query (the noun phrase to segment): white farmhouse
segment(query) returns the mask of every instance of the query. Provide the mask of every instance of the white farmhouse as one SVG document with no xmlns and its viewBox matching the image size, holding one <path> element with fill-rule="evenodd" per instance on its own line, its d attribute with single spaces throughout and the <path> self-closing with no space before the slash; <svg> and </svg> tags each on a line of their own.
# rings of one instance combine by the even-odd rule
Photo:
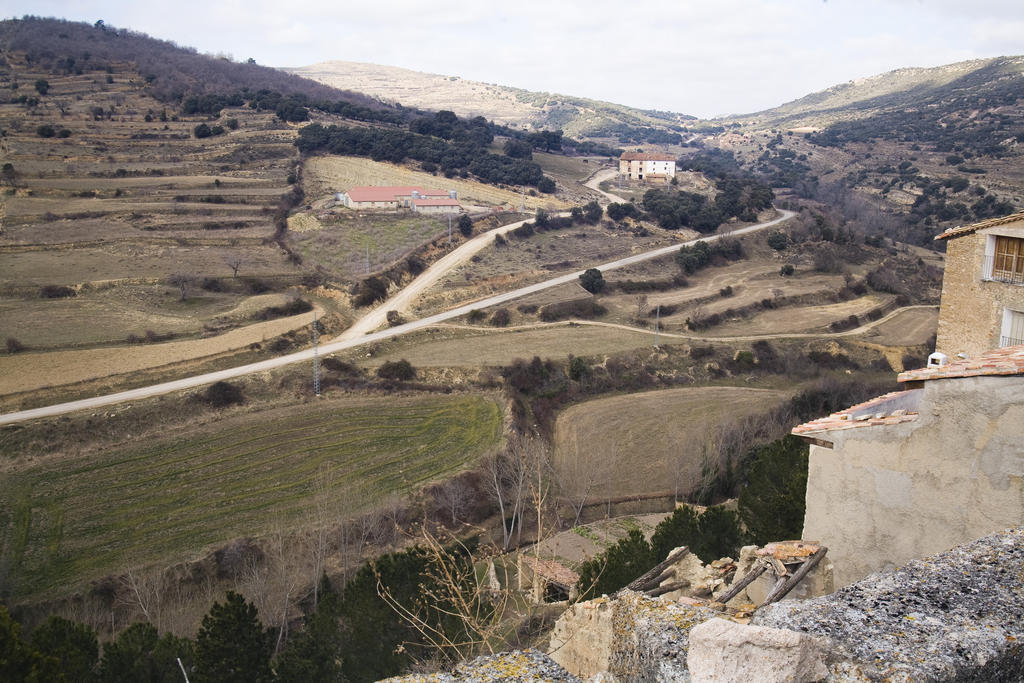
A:
<svg viewBox="0 0 1024 683">
<path fill-rule="evenodd" d="M 347 207 L 354 209 L 389 209 L 408 208 L 414 210 L 422 210 L 429 206 L 428 211 L 437 212 L 440 207 L 444 207 L 443 212 L 452 211 L 457 212 L 459 208 L 456 190 L 425 189 L 417 186 L 362 186 L 350 188 L 347 192 L 337 194 L 337 199 Z"/>
<path fill-rule="evenodd" d="M 619 173 L 631 180 L 654 182 L 669 182 L 675 175 L 676 167 L 674 158 L 670 155 L 661 153 L 626 152 L 621 155 L 619 165 Z"/>
</svg>

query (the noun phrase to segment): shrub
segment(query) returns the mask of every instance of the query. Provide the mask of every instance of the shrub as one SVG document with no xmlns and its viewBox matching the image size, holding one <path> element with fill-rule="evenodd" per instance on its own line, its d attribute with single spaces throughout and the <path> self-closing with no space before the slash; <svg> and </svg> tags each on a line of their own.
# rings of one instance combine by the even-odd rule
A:
<svg viewBox="0 0 1024 683">
<path fill-rule="evenodd" d="M 68 298 L 76 296 L 76 290 L 72 287 L 61 285 L 46 285 L 40 288 L 40 297 L 49 299 L 60 298 Z"/>
<path fill-rule="evenodd" d="M 480 322 L 486 317 L 485 313 L 479 309 L 472 309 L 467 316 L 467 320 L 472 323 Z"/>
<path fill-rule="evenodd" d="M 500 308 L 495 311 L 490 320 L 490 325 L 498 327 L 505 327 L 509 325 L 511 318 L 510 313 L 507 308 Z"/>
<path fill-rule="evenodd" d="M 573 357 L 570 362 L 569 367 L 569 375 L 572 380 L 579 381 L 590 374 L 590 369 L 587 363 L 580 357 Z"/>
<path fill-rule="evenodd" d="M 590 268 L 580 275 L 579 278 L 581 285 L 584 289 L 593 294 L 597 294 L 603 290 L 605 286 L 605 282 L 601 271 L 595 268 Z"/>
<path fill-rule="evenodd" d="M 393 327 L 403 324 L 405 321 L 402 315 L 396 310 L 390 310 L 386 312 L 386 319 L 389 325 Z"/>
<path fill-rule="evenodd" d="M 561 302 L 544 306 L 540 311 L 539 318 L 545 322 L 551 322 L 570 317 L 576 317 L 586 319 L 597 318 L 607 313 L 607 308 L 591 300 L 587 300 Z"/>
<path fill-rule="evenodd" d="M 235 404 L 240 404 L 244 403 L 244 397 L 239 387 L 224 381 L 219 381 L 207 388 L 203 395 L 203 399 L 206 403 L 215 408 L 220 408 Z"/>
<path fill-rule="evenodd" d="M 364 280 L 359 284 L 354 302 L 354 305 L 358 307 L 365 307 L 387 298 L 388 285 L 387 282 L 377 277 L 371 277 Z"/>
<path fill-rule="evenodd" d="M 466 237 L 470 236 L 472 232 L 473 224 L 468 214 L 463 214 L 459 216 L 458 224 L 458 228 L 461 234 Z"/>
<path fill-rule="evenodd" d="M 38 136 L 46 138 L 51 138 L 56 135 L 56 131 L 50 124 L 44 124 L 37 127 L 36 132 Z"/>
<path fill-rule="evenodd" d="M 719 290 L 719 295 L 724 298 L 731 297 L 734 293 L 733 289 L 731 285 L 727 285 L 727 286 Z"/>
<path fill-rule="evenodd" d="M 791 276 L 794 274 L 795 270 L 794 266 L 791 264 L 784 264 L 780 269 L 780 276 Z"/>
<path fill-rule="evenodd" d="M 362 373 L 359 368 L 351 363 L 329 356 L 322 359 L 321 363 L 324 368 L 330 371 L 350 375 L 358 375 Z"/>
<path fill-rule="evenodd" d="M 224 292 L 224 285 L 220 279 L 211 277 L 205 277 L 201 282 L 200 286 L 203 290 L 211 292 Z"/>
<path fill-rule="evenodd" d="M 6 343 L 7 353 L 12 354 L 17 353 L 25 350 L 27 348 L 19 340 L 13 337 L 9 337 L 6 339 Z"/>
<path fill-rule="evenodd" d="M 401 381 L 408 381 L 414 379 L 416 375 L 416 370 L 407 360 L 402 359 L 398 361 L 387 361 L 378 368 L 376 373 L 380 378 Z"/>
<path fill-rule="evenodd" d="M 767 244 L 773 249 L 777 251 L 783 251 L 788 247 L 789 241 L 788 235 L 782 231 L 774 231 L 767 236 Z"/>
<path fill-rule="evenodd" d="M 193 132 L 195 137 L 199 139 L 210 137 L 213 134 L 211 128 L 205 123 L 201 123 L 195 127 Z"/>
</svg>

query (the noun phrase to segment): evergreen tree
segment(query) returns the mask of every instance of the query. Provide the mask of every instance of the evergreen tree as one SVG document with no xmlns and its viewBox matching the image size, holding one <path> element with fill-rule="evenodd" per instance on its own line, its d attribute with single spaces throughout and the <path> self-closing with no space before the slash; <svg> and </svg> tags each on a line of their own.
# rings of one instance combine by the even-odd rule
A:
<svg viewBox="0 0 1024 683">
<path fill-rule="evenodd" d="M 761 545 L 774 541 L 801 538 L 805 510 L 808 467 L 808 446 L 795 436 L 789 435 L 762 448 L 758 451 L 750 468 L 747 484 L 739 496 L 739 514 L 746 528 L 750 542 Z"/>
<path fill-rule="evenodd" d="M 240 595 L 229 591 L 223 604 L 215 602 L 208 614 L 204 616 L 196 638 L 195 658 L 199 681 L 216 681 L 220 683 L 256 683 L 272 679 L 269 662 L 272 651 L 271 643 L 258 618 L 257 609 Z"/>
<path fill-rule="evenodd" d="M 177 659 L 181 659 L 186 671 L 192 671 L 194 658 L 192 644 L 188 639 L 178 638 L 169 633 L 160 638 L 155 627 L 147 623 L 137 623 L 122 631 L 114 641 L 104 646 L 99 669 L 99 679 L 105 683 L 177 683 L 183 679 Z"/>
<path fill-rule="evenodd" d="M 59 663 L 59 667 L 68 681 L 87 682 L 95 679 L 95 671 L 98 661 L 99 647 L 95 632 L 87 626 L 52 615 L 47 621 L 33 632 L 31 640 L 32 645 L 42 656 L 55 658 Z"/>
<path fill-rule="evenodd" d="M 287 683 L 339 682 L 344 680 L 340 652 L 343 641 L 340 622 L 341 600 L 324 574 L 321 580 L 319 592 L 320 599 L 315 612 L 308 617 L 302 630 L 289 639 L 287 647 L 279 657 L 276 668 L 276 680 Z"/>
<path fill-rule="evenodd" d="M 23 681 L 27 683 L 46 683 L 67 681 L 56 658 L 43 656 L 34 648 L 22 641 L 20 635 L 21 627 L 9 614 L 5 605 L 0 602 L 0 681 Z"/>
<path fill-rule="evenodd" d="M 580 577 L 578 584 L 581 595 L 586 598 L 613 593 L 640 576 L 657 563 L 648 543 L 639 529 L 630 529 L 628 536 L 609 548 L 602 554 L 583 564 L 579 573 Z"/>
</svg>

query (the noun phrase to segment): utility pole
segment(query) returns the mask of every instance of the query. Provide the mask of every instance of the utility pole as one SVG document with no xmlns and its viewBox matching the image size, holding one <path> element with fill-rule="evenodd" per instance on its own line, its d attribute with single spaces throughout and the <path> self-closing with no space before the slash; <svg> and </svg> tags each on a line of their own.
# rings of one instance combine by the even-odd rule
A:
<svg viewBox="0 0 1024 683">
<path fill-rule="evenodd" d="M 365 262 L 366 274 L 368 275 L 370 272 L 369 250 L 367 244 L 365 254 Z"/>
<path fill-rule="evenodd" d="M 525 199 L 525 189 L 522 190 L 522 195 L 521 212 L 524 213 L 526 212 Z"/>
<path fill-rule="evenodd" d="M 659 347 L 658 342 L 658 334 L 660 318 L 660 304 L 658 304 L 656 308 L 656 318 L 654 334 L 654 347 L 657 348 Z"/>
<path fill-rule="evenodd" d="M 314 353 L 313 356 L 313 376 L 314 392 L 315 396 L 319 397 L 321 393 L 320 388 L 320 374 L 318 352 L 318 325 L 316 313 L 314 309 L 313 334 Z"/>
<path fill-rule="evenodd" d="M 448 215 L 448 244 L 450 245 L 452 241 L 452 216 L 450 212 Z"/>
</svg>

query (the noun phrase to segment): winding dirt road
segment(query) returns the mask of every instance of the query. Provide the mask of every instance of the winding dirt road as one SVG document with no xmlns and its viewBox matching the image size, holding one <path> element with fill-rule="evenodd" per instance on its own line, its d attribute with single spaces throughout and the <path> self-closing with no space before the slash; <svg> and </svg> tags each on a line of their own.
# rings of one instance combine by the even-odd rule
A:
<svg viewBox="0 0 1024 683">
<path fill-rule="evenodd" d="M 472 310 L 486 308 L 513 300 L 529 294 L 577 280 L 582 270 L 473 302 L 438 314 L 386 329 L 370 332 L 385 322 L 387 310 L 401 310 L 451 268 L 469 258 L 493 241 L 495 235 L 518 227 L 522 221 L 491 230 L 467 242 L 437 262 L 401 292 L 363 318 L 337 339 L 320 346 L 319 353 L 323 355 L 406 334 L 467 314 Z M 294 363 L 311 361 L 314 356 L 314 348 L 251 364 L 112 394 L 0 415 L 0 425 L 52 416 L 150 397 L 273 369 Z M 725 236 L 736 236 L 772 227 L 792 218 L 795 212 L 783 210 L 778 218 L 720 235 L 713 235 L 656 249 L 609 262 L 595 267 L 604 272 L 674 253 L 682 246 L 702 241 L 713 242 Z M 599 182 L 597 174 L 590 182 Z"/>
</svg>

